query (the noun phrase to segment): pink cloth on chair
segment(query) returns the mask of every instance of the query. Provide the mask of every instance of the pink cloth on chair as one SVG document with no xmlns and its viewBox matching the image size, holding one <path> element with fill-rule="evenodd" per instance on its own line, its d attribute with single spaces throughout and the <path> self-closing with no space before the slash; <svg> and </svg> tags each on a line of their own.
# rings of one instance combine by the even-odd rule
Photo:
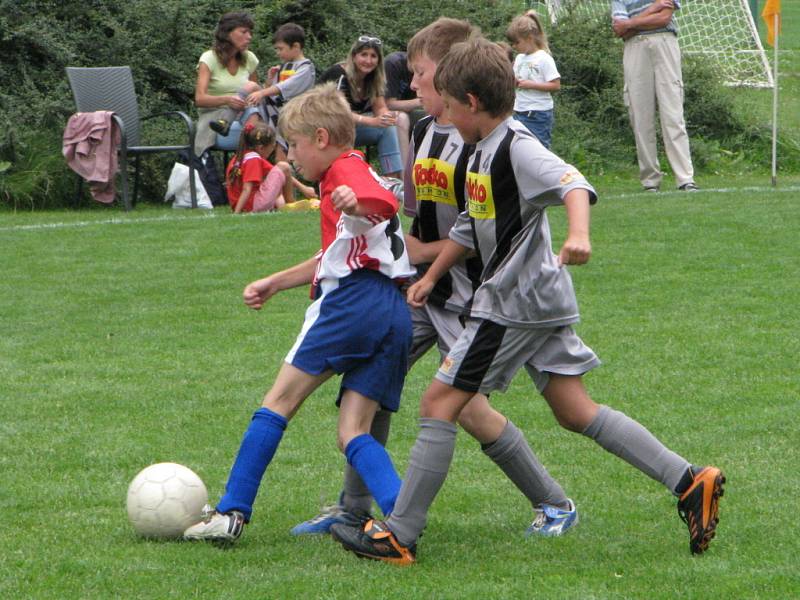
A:
<svg viewBox="0 0 800 600">
<path fill-rule="evenodd" d="M 117 171 L 117 151 L 120 141 L 120 132 L 112 117 L 113 113 L 109 111 L 75 113 L 71 116 L 64 131 L 62 151 L 69 167 L 89 183 L 92 195 L 98 202 L 113 203 L 115 196 L 114 178 Z"/>
</svg>

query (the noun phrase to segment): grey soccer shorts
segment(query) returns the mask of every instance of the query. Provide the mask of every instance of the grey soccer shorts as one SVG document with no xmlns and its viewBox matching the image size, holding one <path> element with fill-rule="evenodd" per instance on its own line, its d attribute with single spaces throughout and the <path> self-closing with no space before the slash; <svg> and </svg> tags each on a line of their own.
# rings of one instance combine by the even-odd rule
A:
<svg viewBox="0 0 800 600">
<path fill-rule="evenodd" d="M 487 395 L 493 391 L 505 391 L 518 370 L 524 365 L 539 392 L 543 391 L 549 381 L 549 373 L 564 375 L 582 375 L 601 363 L 590 347 L 586 346 L 571 326 L 527 329 L 508 327 L 487 320 L 477 319 L 468 319 L 462 332 L 444 359 L 436 375 L 436 379 L 459 390 Z"/>
<path fill-rule="evenodd" d="M 408 363 L 410 369 L 415 363 L 420 358 L 436 343 L 440 355 L 440 362 L 444 359 L 449 350 L 461 334 L 464 328 L 457 312 L 426 304 L 422 308 L 411 308 L 411 315 L 413 335 Z"/>
</svg>

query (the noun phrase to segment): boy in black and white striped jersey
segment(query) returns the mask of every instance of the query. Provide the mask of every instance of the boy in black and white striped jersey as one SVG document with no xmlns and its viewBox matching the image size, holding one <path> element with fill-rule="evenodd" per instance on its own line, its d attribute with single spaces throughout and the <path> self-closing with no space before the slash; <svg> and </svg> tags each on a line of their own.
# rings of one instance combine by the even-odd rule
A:
<svg viewBox="0 0 800 600">
<path fill-rule="evenodd" d="M 596 201 L 595 191 L 578 171 L 545 149 L 525 127 L 512 119 L 514 74 L 501 48 L 483 38 L 455 45 L 439 64 L 434 82 L 442 95 L 449 120 L 457 127 L 465 142 L 475 144 L 466 172 L 467 210 L 459 216 L 448 241 L 427 273 L 407 291 L 410 305 L 423 306 L 436 283 L 456 261 L 472 250 L 483 260 L 482 283 L 473 296 L 463 333 L 458 337 L 422 399 L 420 412 L 423 422 L 395 508 L 386 522 L 372 521 L 360 529 L 337 524 L 330 532 L 348 549 L 362 556 L 399 564 L 415 562 L 416 544 L 426 523 L 429 508 L 446 477 L 454 450 L 457 418 L 473 394 L 504 390 L 517 370 L 524 366 L 563 427 L 583 434 L 663 484 L 679 498 L 677 507 L 689 526 L 691 552 L 703 553 L 715 532 L 724 476 L 718 467 L 696 467 L 668 449 L 639 423 L 608 407 L 595 404 L 585 390 L 581 376 L 600 363 L 571 327 L 580 319 L 574 289 L 565 265 L 586 263 L 590 259 L 589 206 Z M 567 208 L 568 234 L 558 254 L 553 254 L 545 207 L 562 204 Z"/>
</svg>

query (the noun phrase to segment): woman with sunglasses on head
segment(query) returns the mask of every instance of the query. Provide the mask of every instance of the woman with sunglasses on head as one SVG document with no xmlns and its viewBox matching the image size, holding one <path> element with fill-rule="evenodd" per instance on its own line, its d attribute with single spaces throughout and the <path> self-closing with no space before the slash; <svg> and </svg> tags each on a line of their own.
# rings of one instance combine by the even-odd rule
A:
<svg viewBox="0 0 800 600">
<path fill-rule="evenodd" d="M 383 62 L 382 43 L 380 38 L 361 35 L 352 46 L 345 62 L 335 64 L 324 72 L 320 78 L 321 82 L 333 81 L 344 95 L 350 105 L 356 129 L 355 146 L 377 146 L 383 176 L 402 178 L 402 162 L 396 127 L 396 114 L 387 108 L 384 96 L 385 92 L 385 76 Z"/>
</svg>

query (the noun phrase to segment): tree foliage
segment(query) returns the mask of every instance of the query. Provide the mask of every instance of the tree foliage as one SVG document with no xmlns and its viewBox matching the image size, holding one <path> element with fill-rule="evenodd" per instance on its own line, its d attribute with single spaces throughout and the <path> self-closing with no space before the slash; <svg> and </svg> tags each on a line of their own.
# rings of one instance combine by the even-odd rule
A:
<svg viewBox="0 0 800 600">
<path fill-rule="evenodd" d="M 401 49 L 414 32 L 441 15 L 463 18 L 480 25 L 487 37 L 500 41 L 509 19 L 525 7 L 523 0 L 440 0 L 436 3 L 395 0 L 367 4 L 350 0 L 243 0 L 235 6 L 220 0 L 136 0 L 128 3 L 109 0 L 0 0 L 0 166 L 0 201 L 16 207 L 53 207 L 71 204 L 75 179 L 61 158 L 61 136 L 68 117 L 74 112 L 74 101 L 64 72 L 67 66 L 131 65 L 142 114 L 179 109 L 196 116 L 193 101 L 197 57 L 210 46 L 218 16 L 231 9 L 247 10 L 255 17 L 256 29 L 251 49 L 261 58 L 260 76 L 277 61 L 271 46 L 271 34 L 282 22 L 295 21 L 307 30 L 307 54 L 321 70 L 343 58 L 355 37 L 363 33 L 381 36 L 386 52 Z M 634 157 L 632 141 L 622 100 L 621 44 L 611 36 L 607 23 L 587 23 L 568 19 L 550 33 L 552 49 L 562 77 L 563 90 L 556 96 L 555 151 L 590 173 L 593 169 L 628 168 Z M 709 69 L 691 66 L 687 70 L 687 118 L 692 134 L 714 142 L 701 142 L 696 147 L 720 151 L 734 139 L 741 145 L 760 140 L 760 133 L 748 130 L 731 111 L 731 103 Z M 143 198 L 161 197 L 172 158 L 152 157 L 143 162 Z M 158 143 L 175 137 L 180 125 L 149 124 L 144 133 L 146 142 Z"/>
</svg>

